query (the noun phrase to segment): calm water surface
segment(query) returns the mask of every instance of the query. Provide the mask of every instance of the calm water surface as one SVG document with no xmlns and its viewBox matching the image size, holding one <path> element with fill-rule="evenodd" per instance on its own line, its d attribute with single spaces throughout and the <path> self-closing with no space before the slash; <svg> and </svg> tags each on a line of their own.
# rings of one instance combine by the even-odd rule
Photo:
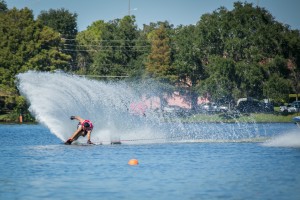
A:
<svg viewBox="0 0 300 200">
<path fill-rule="evenodd" d="M 261 142 L 199 142 L 195 141 L 170 143 L 149 144 L 111 145 L 100 145 L 88 146 L 76 145 L 66 146 L 43 126 L 39 125 L 0 125 L 0 135 L 1 139 L 0 146 L 0 199 L 281 199 L 296 200 L 300 199 L 300 149 L 298 145 L 300 141 L 296 141 L 296 145 L 285 145 L 300 138 L 294 124 L 259 124 L 258 129 L 263 137 L 267 136 L 280 137 L 275 145 L 271 145 Z M 136 166 L 128 166 L 128 161 L 133 158 L 137 158 L 140 164 Z M 287 136 L 281 140 L 281 135 L 289 134 L 293 132 L 293 137 Z"/>
</svg>

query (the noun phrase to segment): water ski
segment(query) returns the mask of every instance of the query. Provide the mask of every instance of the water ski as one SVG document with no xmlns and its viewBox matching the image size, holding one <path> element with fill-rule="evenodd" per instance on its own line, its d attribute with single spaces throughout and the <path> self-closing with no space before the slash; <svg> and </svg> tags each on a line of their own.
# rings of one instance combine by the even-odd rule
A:
<svg viewBox="0 0 300 200">
<path fill-rule="evenodd" d="M 102 145 L 102 143 L 94 143 L 90 144 L 86 143 L 74 143 L 74 145 L 83 146 L 89 146 L 98 145 Z"/>
<path fill-rule="evenodd" d="M 70 139 L 69 139 L 63 144 L 67 145 L 71 145 L 73 141 Z"/>
<path fill-rule="evenodd" d="M 96 143 L 80 143 L 76 142 L 72 144 L 75 145 L 84 146 L 97 145 L 102 145 L 102 142 Z M 72 143 L 73 142 L 68 140 L 63 144 L 67 145 L 71 145 Z"/>
<path fill-rule="evenodd" d="M 69 139 L 63 144 L 67 145 L 71 145 L 74 140 L 70 139 Z M 95 143 L 89 142 L 87 143 L 85 144 L 87 145 L 95 145 Z M 102 143 L 101 142 L 101 144 L 102 144 Z"/>
</svg>

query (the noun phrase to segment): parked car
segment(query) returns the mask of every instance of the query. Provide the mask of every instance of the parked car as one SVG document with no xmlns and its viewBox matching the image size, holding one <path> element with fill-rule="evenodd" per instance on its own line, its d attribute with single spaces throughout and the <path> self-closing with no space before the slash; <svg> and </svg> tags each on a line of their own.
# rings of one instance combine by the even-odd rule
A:
<svg viewBox="0 0 300 200">
<path fill-rule="evenodd" d="M 201 105 L 200 108 L 202 112 L 227 112 L 228 110 L 228 106 L 224 105 L 219 105 L 213 102 L 209 102 L 211 103 L 206 103 Z"/>
<path fill-rule="evenodd" d="M 292 105 L 289 104 L 288 105 L 284 105 L 280 106 L 279 110 L 282 112 L 288 112 L 288 108 Z"/>
<path fill-rule="evenodd" d="M 238 111 L 247 113 L 256 112 L 273 112 L 274 110 L 274 106 L 272 103 L 268 103 L 256 100 L 257 99 L 249 98 L 243 98 L 238 100 L 237 107 L 236 107 Z"/>
<path fill-rule="evenodd" d="M 287 105 L 280 106 L 280 111 L 283 112 L 287 112 L 285 113 L 289 112 L 290 114 L 290 112 L 294 112 L 295 109 L 291 107 L 291 104 L 287 104 Z"/>
<path fill-rule="evenodd" d="M 292 103 L 287 105 L 281 106 L 280 107 L 280 111 L 283 112 L 293 113 L 296 112 L 300 112 L 300 101 L 295 101 Z"/>
<path fill-rule="evenodd" d="M 293 107 L 297 109 L 297 113 L 299 111 L 300 105 L 300 101 L 294 101 L 291 105 L 291 107 Z"/>
<path fill-rule="evenodd" d="M 229 110 L 228 106 L 222 105 L 219 106 L 219 111 L 223 112 L 227 112 Z"/>
<path fill-rule="evenodd" d="M 269 103 L 261 102 L 260 104 L 261 108 L 261 112 L 269 113 L 274 112 L 274 104 L 273 103 Z"/>
<path fill-rule="evenodd" d="M 164 112 L 162 113 L 169 114 L 175 114 L 179 116 L 185 116 L 189 114 L 190 112 L 190 110 L 186 108 L 183 108 L 179 106 L 165 106 L 167 107 L 163 107 L 162 111 Z"/>
<path fill-rule="evenodd" d="M 293 101 L 295 102 L 291 103 L 291 105 L 288 109 L 288 112 L 292 112 L 290 113 L 295 112 L 299 112 L 300 110 L 300 101 Z"/>
<path fill-rule="evenodd" d="M 206 112 L 215 112 L 219 111 L 219 109 L 217 105 L 215 103 L 211 102 L 212 103 L 206 103 L 201 106 L 201 109 Z"/>
<path fill-rule="evenodd" d="M 163 112 L 168 113 L 172 113 L 176 110 L 175 109 L 171 107 L 165 106 L 164 108 L 163 106 L 163 110 L 162 108 Z"/>
</svg>

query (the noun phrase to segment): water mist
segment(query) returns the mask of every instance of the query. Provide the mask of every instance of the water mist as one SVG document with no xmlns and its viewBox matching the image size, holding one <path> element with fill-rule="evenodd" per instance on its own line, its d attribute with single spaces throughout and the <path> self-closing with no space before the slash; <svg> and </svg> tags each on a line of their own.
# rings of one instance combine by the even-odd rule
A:
<svg viewBox="0 0 300 200">
<path fill-rule="evenodd" d="M 89 79 L 82 77 L 59 72 L 54 73 L 31 71 L 17 75 L 19 92 L 26 98 L 30 106 L 29 109 L 38 122 L 49 128 L 50 132 L 54 134 L 60 139 L 64 141 L 70 137 L 76 129 L 77 122 L 70 120 L 70 116 L 77 115 L 85 119 L 92 120 L 94 127 L 91 138 L 93 142 L 110 143 L 116 141 L 121 141 L 122 143 L 183 142 L 220 141 L 224 142 L 229 141 L 241 141 L 250 139 L 260 137 L 260 133 L 255 123 L 239 123 L 239 122 L 228 124 L 218 123 L 181 123 L 181 119 L 174 115 L 165 116 L 162 112 L 154 109 L 148 104 L 145 109 L 142 104 L 146 101 L 155 96 L 157 97 L 160 92 L 155 83 L 131 83 L 123 81 L 113 82 L 108 82 Z M 84 139 L 80 137 L 79 142 Z M 132 105 L 139 105 L 133 108 Z"/>
</svg>

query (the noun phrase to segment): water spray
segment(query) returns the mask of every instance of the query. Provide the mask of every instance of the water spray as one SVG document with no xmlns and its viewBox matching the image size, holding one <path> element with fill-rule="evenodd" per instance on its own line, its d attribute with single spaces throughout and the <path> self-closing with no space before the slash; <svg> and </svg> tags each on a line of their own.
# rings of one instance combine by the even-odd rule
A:
<svg viewBox="0 0 300 200">
<path fill-rule="evenodd" d="M 234 123 L 230 124 L 222 123 L 199 123 L 190 125 L 189 123 L 182 123 L 180 118 L 176 114 L 166 115 L 159 110 L 153 108 L 154 103 L 150 101 L 159 95 L 161 91 L 154 81 L 149 82 L 131 83 L 123 81 L 113 82 L 107 82 L 96 80 L 86 78 L 61 72 L 40 72 L 31 71 L 17 75 L 19 92 L 27 99 L 29 106 L 29 110 L 39 123 L 43 124 L 55 135 L 63 141 L 69 138 L 76 129 L 77 124 L 70 120 L 70 116 L 77 115 L 92 121 L 94 126 L 91 138 L 94 142 L 103 143 L 109 143 L 119 141 L 123 143 L 150 143 L 194 141 L 243 141 L 243 139 L 255 138 L 260 136 L 255 123 Z"/>
</svg>

